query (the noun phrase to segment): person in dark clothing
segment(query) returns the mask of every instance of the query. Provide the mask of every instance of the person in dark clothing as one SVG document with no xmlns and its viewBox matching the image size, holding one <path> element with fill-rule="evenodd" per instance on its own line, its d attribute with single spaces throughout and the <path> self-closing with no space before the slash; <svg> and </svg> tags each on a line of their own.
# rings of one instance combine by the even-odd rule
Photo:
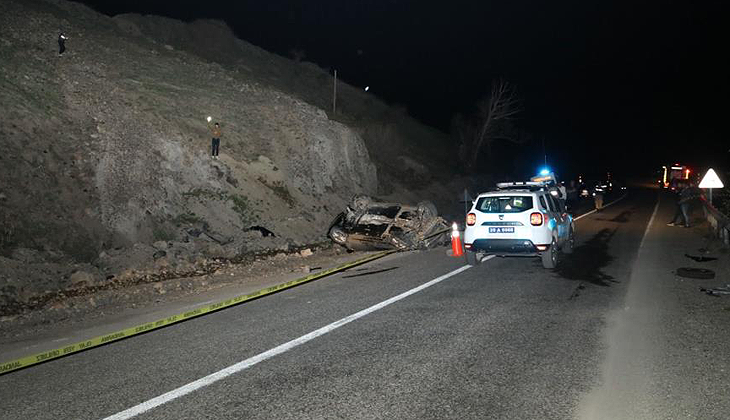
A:
<svg viewBox="0 0 730 420">
<path fill-rule="evenodd" d="M 65 45 L 65 41 L 68 39 L 62 31 L 59 35 L 58 39 L 59 49 L 59 56 L 61 56 L 65 51 L 66 50 Z"/>
<path fill-rule="evenodd" d="M 673 182 L 672 186 L 672 190 L 676 196 L 675 199 L 676 200 L 675 207 L 675 213 L 671 221 L 666 226 L 675 226 L 679 219 L 683 217 L 682 210 L 680 204 L 680 198 L 681 200 L 680 193 L 684 188 L 684 184 L 680 182 Z"/>
<path fill-rule="evenodd" d="M 217 122 L 211 127 L 209 124 L 209 128 L 212 133 L 212 140 L 211 155 L 213 159 L 218 159 L 220 143 L 220 138 L 222 134 L 219 123 Z"/>
<path fill-rule="evenodd" d="M 678 192 L 678 199 L 674 217 L 667 225 L 670 226 L 675 226 L 681 216 L 684 221 L 684 227 L 691 227 L 689 215 L 690 207 L 693 201 L 699 199 L 701 196 L 701 191 L 690 182 L 686 183 L 678 184 L 677 188 Z"/>
<path fill-rule="evenodd" d="M 567 189 L 566 194 L 566 205 L 569 212 L 574 212 L 577 206 L 578 198 L 578 191 L 575 180 L 571 180 Z"/>
</svg>

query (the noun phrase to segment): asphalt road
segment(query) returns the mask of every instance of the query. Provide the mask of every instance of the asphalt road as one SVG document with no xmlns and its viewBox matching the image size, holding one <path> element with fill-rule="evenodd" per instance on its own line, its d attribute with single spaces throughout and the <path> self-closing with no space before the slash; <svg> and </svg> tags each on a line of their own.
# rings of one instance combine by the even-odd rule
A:
<svg viewBox="0 0 730 420">
<path fill-rule="evenodd" d="M 606 314 L 623 303 L 632 266 L 656 201 L 656 191 L 637 191 L 600 213 L 591 214 L 577 221 L 577 247 L 574 254 L 563 259 L 555 272 L 543 269 L 538 259 L 491 259 L 478 266 L 453 273 L 464 266 L 463 259 L 447 257 L 444 250 L 397 254 L 349 271 L 216 313 L 22 370 L 0 377 L 0 419 L 86 419 L 125 418 L 128 409 L 134 408 L 138 419 L 510 419 L 522 418 L 573 419 L 581 398 L 597 385 L 601 372 Z M 332 324 L 410 290 L 412 294 L 337 324 Z M 234 365 L 203 386 L 195 381 Z M 167 393 L 163 403 L 154 407 L 150 400 Z"/>
</svg>

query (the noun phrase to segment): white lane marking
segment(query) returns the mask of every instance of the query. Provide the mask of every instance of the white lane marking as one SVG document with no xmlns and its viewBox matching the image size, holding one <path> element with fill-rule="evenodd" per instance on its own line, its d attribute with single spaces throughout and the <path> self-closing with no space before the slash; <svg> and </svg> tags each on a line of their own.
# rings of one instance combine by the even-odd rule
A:
<svg viewBox="0 0 730 420">
<path fill-rule="evenodd" d="M 660 204 L 661 196 L 657 197 L 657 202 L 655 206 L 652 214 L 648 223 L 641 241 L 640 244 L 638 252 L 640 252 L 643 248 L 644 243 L 650 228 L 651 227 L 657 212 L 659 204 Z"/>
<path fill-rule="evenodd" d="M 624 194 L 623 196 L 603 206 L 603 208 L 606 208 L 620 201 L 626 197 L 628 195 Z M 597 210 L 595 209 L 593 210 L 573 219 L 576 220 L 576 221 L 580 219 L 596 212 Z"/>
<path fill-rule="evenodd" d="M 496 255 L 487 255 L 489 256 L 484 256 L 486 257 L 481 258 L 480 262 L 484 262 L 496 257 Z"/>
<path fill-rule="evenodd" d="M 292 349 L 358 319 L 423 290 L 471 268 L 468 264 L 460 268 L 377 304 L 295 339 L 214 373 L 144 402 L 121 412 L 105 418 L 104 420 L 123 420 L 131 418 L 218 381 L 268 359 Z"/>
</svg>

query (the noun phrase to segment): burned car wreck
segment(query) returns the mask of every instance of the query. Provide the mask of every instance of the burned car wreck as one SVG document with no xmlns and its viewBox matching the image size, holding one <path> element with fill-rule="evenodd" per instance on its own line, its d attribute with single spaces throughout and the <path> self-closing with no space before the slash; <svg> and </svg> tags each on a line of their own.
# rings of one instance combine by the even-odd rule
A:
<svg viewBox="0 0 730 420">
<path fill-rule="evenodd" d="M 409 250 L 428 249 L 446 243 L 449 239 L 448 235 L 449 227 L 446 221 L 437 215 L 437 210 L 433 203 L 424 201 L 415 206 L 410 206 L 398 203 L 390 203 L 380 202 L 368 196 L 356 195 L 351 201 L 346 210 L 338 215 L 329 227 L 328 235 L 334 242 L 352 250 L 392 249 Z"/>
</svg>

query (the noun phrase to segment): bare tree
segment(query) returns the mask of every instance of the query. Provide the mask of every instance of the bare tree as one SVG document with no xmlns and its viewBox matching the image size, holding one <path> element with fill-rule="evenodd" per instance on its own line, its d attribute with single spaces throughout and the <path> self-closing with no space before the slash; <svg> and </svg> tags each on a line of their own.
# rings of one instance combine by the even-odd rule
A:
<svg viewBox="0 0 730 420">
<path fill-rule="evenodd" d="M 493 81 L 491 92 L 488 96 L 479 102 L 475 118 L 471 121 L 459 116 L 454 119 L 455 133 L 461 142 L 460 157 L 470 171 L 475 167 L 479 157 L 484 151 L 491 153 L 492 144 L 499 139 L 518 143 L 522 140 L 514 123 L 517 114 L 522 110 L 520 98 L 517 91 L 516 86 L 502 79 Z"/>
</svg>

